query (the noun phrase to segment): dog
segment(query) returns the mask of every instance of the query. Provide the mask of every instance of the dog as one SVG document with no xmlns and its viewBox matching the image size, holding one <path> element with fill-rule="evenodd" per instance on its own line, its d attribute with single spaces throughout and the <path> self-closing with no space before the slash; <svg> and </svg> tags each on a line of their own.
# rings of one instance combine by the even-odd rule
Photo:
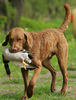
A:
<svg viewBox="0 0 76 100">
<path fill-rule="evenodd" d="M 52 91 L 50 92 L 54 92 L 56 88 L 56 71 L 51 65 L 49 61 L 52 57 L 52 56 L 56 55 L 58 60 L 59 66 L 63 76 L 63 83 L 61 91 L 61 94 L 65 94 L 66 93 L 67 85 L 68 76 L 67 69 L 67 65 L 68 49 L 68 45 L 67 41 L 64 36 L 63 32 L 68 28 L 68 24 L 70 23 L 70 17 L 71 15 L 70 10 L 70 6 L 67 4 L 65 4 L 64 7 L 65 7 L 66 13 L 65 18 L 63 23 L 59 28 L 55 29 L 46 29 L 36 33 L 37 32 L 29 32 L 23 31 L 25 30 L 19 27 L 13 28 L 6 37 L 5 42 L 1 45 L 6 46 L 9 42 L 10 46 L 10 52 L 17 52 L 23 50 L 21 49 L 25 49 L 30 52 L 32 57 L 33 57 L 32 60 L 32 64 L 37 66 L 39 68 L 34 69 L 34 73 L 30 81 L 29 82 L 28 76 L 29 74 L 27 69 L 26 71 L 22 68 L 21 70 L 24 81 L 25 88 L 23 99 L 29 97 L 27 98 L 31 98 L 34 92 L 34 87 L 35 85 L 42 68 L 42 65 L 49 70 L 52 76 L 52 81 L 50 90 Z"/>
</svg>

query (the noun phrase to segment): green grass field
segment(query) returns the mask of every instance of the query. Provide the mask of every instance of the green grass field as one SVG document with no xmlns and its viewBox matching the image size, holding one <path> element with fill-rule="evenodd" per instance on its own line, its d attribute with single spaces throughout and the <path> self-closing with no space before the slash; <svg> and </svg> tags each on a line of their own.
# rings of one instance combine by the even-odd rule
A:
<svg viewBox="0 0 76 100">
<path fill-rule="evenodd" d="M 69 28 L 65 33 L 65 35 L 68 41 L 69 46 L 68 63 L 68 72 L 69 76 L 68 85 L 67 94 L 63 95 L 60 94 L 60 90 L 62 86 L 62 75 L 61 75 L 59 67 L 57 61 L 56 57 L 53 57 L 52 61 L 51 59 L 51 62 L 53 66 L 57 71 L 57 76 L 56 87 L 57 85 L 56 90 L 56 92 L 52 93 L 50 92 L 51 76 L 49 72 L 49 71 L 44 68 L 42 68 L 42 70 L 34 89 L 34 94 L 32 98 L 28 100 L 76 100 L 76 41 L 74 40 L 71 32 L 72 32 L 71 24 L 70 23 Z M 20 68 L 16 67 L 11 63 L 10 62 L 10 67 L 12 74 L 12 80 L 9 80 L 5 72 L 4 66 L 3 65 L 1 55 L 2 57 L 2 52 L 3 46 L 2 48 L 1 44 L 4 40 L 5 36 L 4 34 L 0 33 L 0 100 L 21 100 L 21 96 L 23 95 L 24 90 L 24 86 L 22 76 L 20 70 Z M 58 27 L 60 25 L 61 21 L 57 22 L 59 21 L 51 21 L 47 23 L 46 22 L 46 26 L 44 22 L 44 26 L 38 30 L 36 31 L 39 31 L 41 29 L 47 28 L 47 25 L 49 27 Z M 30 70 L 29 77 L 30 79 L 33 73 L 33 71 L 31 72 Z M 29 27 L 28 29 L 30 30 Z M 44 27 L 45 25 L 46 27 Z M 34 31 L 33 29 L 32 31 Z"/>
</svg>

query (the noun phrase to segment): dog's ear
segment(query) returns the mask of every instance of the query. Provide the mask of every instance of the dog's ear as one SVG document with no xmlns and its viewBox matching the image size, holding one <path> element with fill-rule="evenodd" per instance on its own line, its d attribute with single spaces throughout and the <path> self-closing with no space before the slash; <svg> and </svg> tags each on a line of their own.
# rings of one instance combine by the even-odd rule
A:
<svg viewBox="0 0 76 100">
<path fill-rule="evenodd" d="M 26 40 L 26 44 L 30 47 L 32 47 L 33 43 L 33 40 L 30 33 L 26 33 L 28 34 L 24 34 Z"/>
<path fill-rule="evenodd" d="M 5 41 L 2 43 L 2 46 L 6 46 L 8 44 L 9 38 L 9 33 L 6 37 Z"/>
</svg>

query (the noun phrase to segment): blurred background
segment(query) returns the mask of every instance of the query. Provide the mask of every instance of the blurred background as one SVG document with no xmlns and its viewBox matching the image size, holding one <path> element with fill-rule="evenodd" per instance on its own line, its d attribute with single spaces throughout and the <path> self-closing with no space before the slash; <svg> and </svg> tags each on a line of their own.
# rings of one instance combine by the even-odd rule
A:
<svg viewBox="0 0 76 100">
<path fill-rule="evenodd" d="M 9 80 L 5 71 L 2 59 L 2 53 L 3 49 L 2 44 L 4 41 L 6 36 L 10 30 L 11 29 L 14 27 L 21 27 L 25 29 L 26 31 L 30 31 L 37 32 L 44 29 L 49 28 L 58 28 L 62 23 L 64 19 L 65 13 L 64 4 L 67 3 L 70 5 L 71 9 L 71 12 L 75 7 L 76 9 L 76 0 L 0 0 L 0 100 L 22 100 L 20 99 L 23 94 L 24 84 L 23 85 L 23 80 L 21 75 L 20 68 L 14 66 L 12 62 L 9 63 L 11 71 L 12 76 L 12 80 Z M 61 95 L 60 92 L 59 92 L 62 86 L 62 75 L 61 75 L 58 63 L 56 56 L 53 57 L 50 62 L 51 62 L 52 66 L 56 69 L 57 73 L 57 77 L 56 86 L 57 86 L 56 91 L 55 93 L 50 93 L 50 86 L 51 80 L 49 71 L 47 70 L 43 67 L 39 78 L 35 87 L 35 89 L 34 96 L 30 99 L 28 100 L 76 100 L 76 42 L 74 38 L 73 34 L 72 29 L 73 23 L 70 23 L 68 28 L 64 33 L 65 36 L 68 42 L 68 68 L 67 66 L 68 72 L 68 77 L 69 75 L 68 83 L 68 87 L 67 94 L 65 95 Z M 31 78 L 33 71 L 29 73 L 29 78 Z M 75 29 L 76 25 L 75 23 L 75 27 L 74 27 Z M 74 22 L 76 23 L 76 21 Z M 76 31 L 75 32 L 76 34 Z"/>
<path fill-rule="evenodd" d="M 39 22 L 36 23 L 36 21 L 38 21 L 42 20 L 45 21 L 49 21 L 55 19 L 62 19 L 63 21 L 65 11 L 64 9 L 64 5 L 66 2 L 70 4 L 71 8 L 71 9 L 75 8 L 76 2 L 76 0 L 0 0 L 0 31 L 2 31 L 6 32 L 12 28 L 16 26 L 20 26 L 24 28 L 27 28 L 32 27 L 33 29 L 33 26 L 31 25 L 30 25 L 32 20 L 35 20 L 35 21 L 33 21 L 34 25 L 35 25 L 34 27 L 37 26 L 37 25 L 34 24 L 36 24 Z M 38 31 L 35 29 L 34 29 L 34 30 Z M 31 29 L 30 31 L 32 31 Z"/>
</svg>

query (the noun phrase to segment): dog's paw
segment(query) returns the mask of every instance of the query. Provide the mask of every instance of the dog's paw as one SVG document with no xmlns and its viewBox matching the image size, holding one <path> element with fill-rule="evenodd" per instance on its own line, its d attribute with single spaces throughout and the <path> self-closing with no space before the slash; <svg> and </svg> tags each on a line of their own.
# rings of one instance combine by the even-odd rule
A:
<svg viewBox="0 0 76 100">
<path fill-rule="evenodd" d="M 55 88 L 51 88 L 51 92 L 54 92 L 56 89 Z"/>
<path fill-rule="evenodd" d="M 27 96 L 22 96 L 22 100 L 26 100 Z"/>
<path fill-rule="evenodd" d="M 51 84 L 51 90 L 50 88 L 51 92 L 54 92 L 56 90 L 56 86 Z"/>
<path fill-rule="evenodd" d="M 66 94 L 66 90 L 65 89 L 61 89 L 61 94 Z"/>
<path fill-rule="evenodd" d="M 33 94 L 34 90 L 30 85 L 27 90 L 27 94 L 28 98 L 31 98 Z"/>
</svg>

